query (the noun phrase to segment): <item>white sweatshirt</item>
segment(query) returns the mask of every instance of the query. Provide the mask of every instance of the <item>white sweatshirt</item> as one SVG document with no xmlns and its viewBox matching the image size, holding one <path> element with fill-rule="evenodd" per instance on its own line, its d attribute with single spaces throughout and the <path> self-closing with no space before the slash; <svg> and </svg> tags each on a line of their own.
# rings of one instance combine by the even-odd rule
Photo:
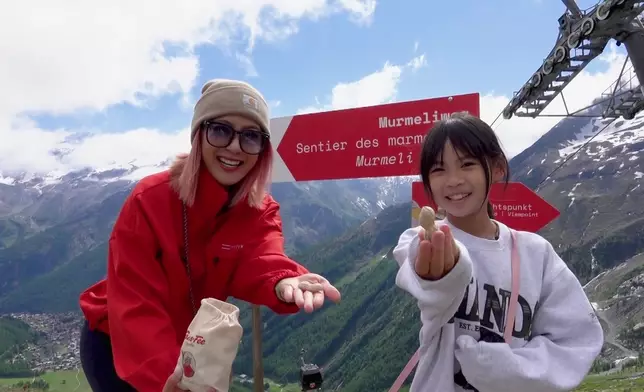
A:
<svg viewBox="0 0 644 392">
<path fill-rule="evenodd" d="M 422 326 L 420 333 L 420 357 L 410 392 L 426 392 L 430 391 L 529 392 L 567 391 L 575 388 L 584 378 L 603 346 L 603 332 L 595 313 L 578 280 L 557 254 L 549 242 L 537 234 L 517 231 L 516 236 L 520 259 L 520 286 L 513 338 L 510 346 L 502 340 L 511 286 L 511 255 L 512 239 L 508 227 L 498 221 L 500 232 L 499 240 L 489 240 L 476 237 L 454 227 L 446 220 L 438 221 L 437 225 L 449 224 L 460 250 L 460 257 L 454 268 L 442 279 L 436 281 L 422 280 L 415 272 L 414 266 L 419 242 L 419 227 L 407 229 L 401 236 L 393 254 L 400 267 L 395 284 L 416 298 L 420 311 Z"/>
</svg>

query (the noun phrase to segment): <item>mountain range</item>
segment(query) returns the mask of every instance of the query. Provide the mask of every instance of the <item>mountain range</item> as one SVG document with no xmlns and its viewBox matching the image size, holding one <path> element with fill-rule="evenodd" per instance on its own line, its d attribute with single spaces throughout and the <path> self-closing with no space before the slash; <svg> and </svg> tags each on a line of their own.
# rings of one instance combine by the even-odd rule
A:
<svg viewBox="0 0 644 392">
<path fill-rule="evenodd" d="M 23 311 L 65 311 L 73 308 L 81 289 L 104 276 L 107 238 L 122 204 L 134 185 L 133 181 L 125 179 L 132 171 L 112 170 L 105 172 L 84 170 L 66 174 L 55 181 L 45 176 L 4 177 L 4 183 L 0 183 L 0 312 Z M 410 188 L 399 185 L 409 182 L 408 178 L 386 179 L 274 184 L 271 193 L 280 203 L 288 253 L 336 236 L 359 224 L 388 205 L 402 202 L 410 198 Z"/>
<path fill-rule="evenodd" d="M 344 293 L 341 305 L 327 305 L 317 313 L 279 316 L 264 310 L 263 350 L 266 375 L 277 382 L 294 382 L 298 376 L 300 349 L 306 350 L 306 359 L 323 366 L 327 384 L 333 387 L 342 384 L 342 391 L 387 390 L 417 346 L 419 326 L 417 305 L 394 285 L 397 266 L 390 255 L 400 233 L 410 224 L 411 177 L 374 179 L 275 184 L 271 192 L 281 205 L 288 254 L 312 270 L 329 278 Z M 607 339 L 602 358 L 608 362 L 632 355 L 644 342 L 644 307 L 640 299 L 644 281 L 644 208 L 638 200 L 644 196 L 644 113 L 630 121 L 580 117 L 564 119 L 531 146 L 511 160 L 512 181 L 521 181 L 562 212 L 560 217 L 539 232 L 550 241 L 584 285 L 605 326 Z M 77 170 L 62 174 L 0 173 L 0 312 L 62 312 L 77 309 L 78 293 L 105 274 L 106 242 L 112 224 L 138 172 L 163 169 L 169 161 L 150 166 Z M 233 300 L 241 309 L 244 336 L 234 372 L 252 374 L 249 306 Z M 599 114 L 603 108 L 597 107 L 584 114 Z"/>
</svg>

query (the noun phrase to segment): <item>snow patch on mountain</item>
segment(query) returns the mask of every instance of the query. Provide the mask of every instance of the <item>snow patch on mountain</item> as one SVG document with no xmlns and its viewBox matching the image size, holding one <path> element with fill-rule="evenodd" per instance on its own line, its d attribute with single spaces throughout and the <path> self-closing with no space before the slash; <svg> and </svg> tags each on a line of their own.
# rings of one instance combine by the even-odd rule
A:
<svg viewBox="0 0 644 392">
<path fill-rule="evenodd" d="M 559 163 L 568 158 L 578 150 L 582 151 L 596 162 L 604 162 L 622 158 L 608 153 L 618 147 L 622 147 L 621 153 L 631 155 L 628 159 L 632 161 L 638 159 L 638 155 L 639 151 L 629 149 L 636 143 L 644 142 L 644 112 L 640 112 L 633 120 L 627 121 L 620 118 L 608 125 L 613 119 L 593 119 L 580 129 L 574 140 L 569 141 L 566 145 L 559 149 L 559 153 L 560 159 L 553 163 Z M 574 159 L 578 158 L 576 155 Z"/>
<path fill-rule="evenodd" d="M 172 160 L 172 156 L 166 159 L 156 163 L 143 162 L 139 163 L 139 160 L 133 159 L 126 163 L 120 163 L 113 161 L 108 164 L 97 167 L 88 166 L 76 169 L 66 170 L 61 168 L 45 172 L 33 172 L 23 171 L 21 172 L 0 170 L 0 183 L 7 185 L 22 185 L 40 189 L 62 183 L 70 180 L 108 183 L 118 181 L 135 182 L 148 175 L 158 172 L 167 168 Z M 71 152 L 68 150 L 63 152 L 58 149 L 57 155 L 60 159 Z"/>
<path fill-rule="evenodd" d="M 15 179 L 10 177 L 3 177 L 0 173 L 0 184 L 11 185 L 12 185 L 15 183 Z"/>
</svg>

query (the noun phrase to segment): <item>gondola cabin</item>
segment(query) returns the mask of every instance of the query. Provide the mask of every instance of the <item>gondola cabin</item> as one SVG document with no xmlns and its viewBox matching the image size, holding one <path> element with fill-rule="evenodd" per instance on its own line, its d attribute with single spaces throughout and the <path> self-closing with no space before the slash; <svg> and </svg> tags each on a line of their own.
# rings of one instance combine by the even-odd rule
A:
<svg viewBox="0 0 644 392">
<path fill-rule="evenodd" d="M 322 385 L 323 381 L 323 378 L 321 370 L 317 365 L 309 364 L 305 364 L 300 369 L 300 376 L 302 391 L 311 391 L 319 389 Z"/>
</svg>

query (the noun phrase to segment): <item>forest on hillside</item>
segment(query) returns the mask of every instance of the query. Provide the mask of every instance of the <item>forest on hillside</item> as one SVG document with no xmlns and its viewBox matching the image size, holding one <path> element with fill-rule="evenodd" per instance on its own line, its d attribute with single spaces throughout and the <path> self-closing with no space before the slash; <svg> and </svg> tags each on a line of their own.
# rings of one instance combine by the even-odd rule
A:
<svg viewBox="0 0 644 392">
<path fill-rule="evenodd" d="M 37 336 L 26 323 L 11 317 L 4 316 L 0 318 L 0 378 L 17 377 L 32 377 L 34 373 L 30 368 L 27 358 L 20 358 L 21 351 L 27 344 L 36 340 Z"/>
</svg>

